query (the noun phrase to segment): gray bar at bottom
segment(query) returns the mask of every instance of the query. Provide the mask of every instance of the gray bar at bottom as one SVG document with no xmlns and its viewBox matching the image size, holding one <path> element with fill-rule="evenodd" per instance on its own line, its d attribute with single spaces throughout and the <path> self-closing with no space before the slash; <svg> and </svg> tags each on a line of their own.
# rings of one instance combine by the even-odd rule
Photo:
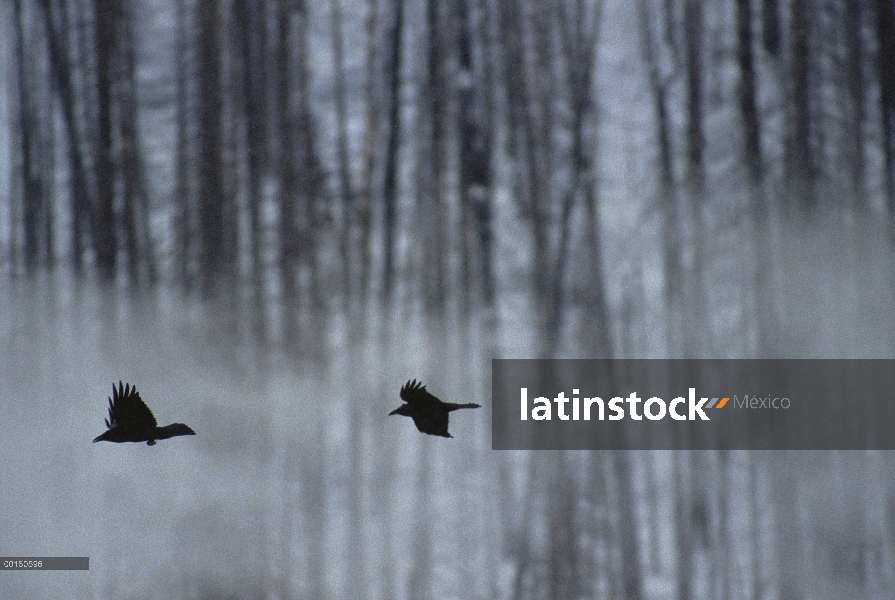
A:
<svg viewBox="0 0 895 600">
<path fill-rule="evenodd" d="M 89 557 L 0 557 L 0 570 L 89 570 Z"/>
</svg>

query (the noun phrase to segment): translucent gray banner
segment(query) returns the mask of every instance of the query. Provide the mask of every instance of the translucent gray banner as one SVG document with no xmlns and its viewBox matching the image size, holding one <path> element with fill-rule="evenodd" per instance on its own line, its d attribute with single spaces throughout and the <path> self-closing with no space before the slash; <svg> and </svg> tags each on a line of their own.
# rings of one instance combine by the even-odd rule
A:
<svg viewBox="0 0 895 600">
<path fill-rule="evenodd" d="M 555 450 L 744 449 L 769 450 L 895 450 L 895 360 L 823 360 L 817 359 L 745 360 L 547 360 L 497 359 L 492 361 L 492 447 L 496 450 L 527 449 Z"/>
<path fill-rule="evenodd" d="M 0 557 L 0 570 L 89 570 L 89 557 Z"/>
</svg>

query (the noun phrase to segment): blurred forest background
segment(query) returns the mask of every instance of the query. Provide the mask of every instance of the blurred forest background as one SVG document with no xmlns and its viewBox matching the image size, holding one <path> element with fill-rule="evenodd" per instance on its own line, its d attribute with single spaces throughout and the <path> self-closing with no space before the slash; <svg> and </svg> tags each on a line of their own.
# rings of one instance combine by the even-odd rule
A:
<svg viewBox="0 0 895 600">
<path fill-rule="evenodd" d="M 0 4 L 0 549 L 4 556 L 89 555 L 88 573 L 3 573 L 0 595 L 7 598 L 360 599 L 799 599 L 895 598 L 895 463 L 885 453 L 631 452 L 493 452 L 490 448 L 490 359 L 500 357 L 718 357 L 891 358 L 895 352 L 895 4 L 888 0 L 50 0 L 14 0 Z M 110 383 L 123 378 L 136 385 L 161 422 L 187 422 L 199 435 L 146 446 L 88 443 L 101 429 Z M 425 437 L 404 419 L 388 419 L 402 382 L 419 377 L 443 400 L 486 405 L 452 417 L 453 440 Z"/>
</svg>

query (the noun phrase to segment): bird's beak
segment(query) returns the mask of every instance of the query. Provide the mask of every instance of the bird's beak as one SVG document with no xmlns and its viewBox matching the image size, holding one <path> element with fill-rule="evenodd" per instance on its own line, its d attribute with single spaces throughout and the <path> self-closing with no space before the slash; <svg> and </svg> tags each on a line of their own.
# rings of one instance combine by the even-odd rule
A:
<svg viewBox="0 0 895 600">
<path fill-rule="evenodd" d="M 396 409 L 389 413 L 389 416 L 395 415 L 399 413 L 400 408 L 398 409 Z"/>
</svg>

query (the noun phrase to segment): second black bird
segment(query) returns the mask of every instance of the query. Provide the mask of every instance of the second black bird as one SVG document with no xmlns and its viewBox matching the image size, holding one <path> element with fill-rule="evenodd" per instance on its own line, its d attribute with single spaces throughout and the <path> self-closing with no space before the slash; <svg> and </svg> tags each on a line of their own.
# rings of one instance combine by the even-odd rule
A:
<svg viewBox="0 0 895 600">
<path fill-rule="evenodd" d="M 415 380 L 406 383 L 400 390 L 400 397 L 405 403 L 388 415 L 400 415 L 410 417 L 419 431 L 431 435 L 452 438 L 448 431 L 449 413 L 457 409 L 472 408 L 480 408 L 479 404 L 470 403 L 464 404 L 448 403 L 442 401 L 427 391 L 425 386 Z"/>
</svg>

